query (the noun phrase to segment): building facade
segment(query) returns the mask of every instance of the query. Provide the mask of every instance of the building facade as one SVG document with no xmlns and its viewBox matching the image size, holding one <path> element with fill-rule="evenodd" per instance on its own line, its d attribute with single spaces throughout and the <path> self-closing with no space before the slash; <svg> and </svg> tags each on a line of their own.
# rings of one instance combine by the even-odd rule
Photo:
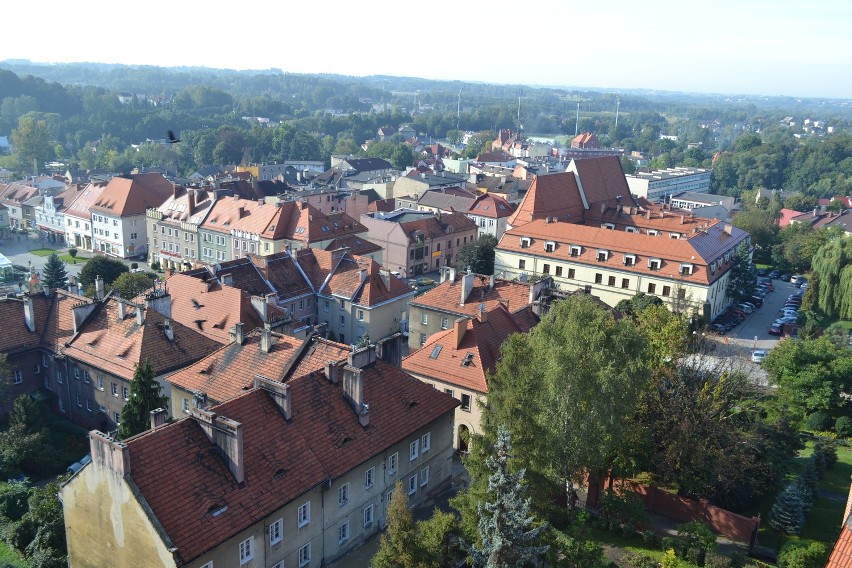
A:
<svg viewBox="0 0 852 568">
<path fill-rule="evenodd" d="M 709 193 L 710 189 L 711 171 L 701 168 L 675 167 L 643 173 L 638 173 L 625 176 L 632 195 L 646 198 L 652 201 L 664 201 L 669 194 L 686 192 L 697 193 Z"/>
</svg>

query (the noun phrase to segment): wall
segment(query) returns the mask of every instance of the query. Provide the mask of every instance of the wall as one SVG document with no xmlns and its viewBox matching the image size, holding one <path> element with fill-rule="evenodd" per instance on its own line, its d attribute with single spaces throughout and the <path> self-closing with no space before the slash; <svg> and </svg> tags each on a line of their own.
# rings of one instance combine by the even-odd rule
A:
<svg viewBox="0 0 852 568">
<path fill-rule="evenodd" d="M 460 445 L 459 432 L 460 426 L 465 426 L 470 434 L 481 434 L 481 409 L 479 403 L 485 404 L 487 400 L 486 394 L 473 391 L 469 389 L 462 388 L 457 385 L 409 371 L 414 376 L 419 380 L 461 401 L 463 394 L 471 397 L 470 409 L 463 409 L 461 405 L 455 409 L 452 440 L 453 448 L 458 451 Z"/>
</svg>

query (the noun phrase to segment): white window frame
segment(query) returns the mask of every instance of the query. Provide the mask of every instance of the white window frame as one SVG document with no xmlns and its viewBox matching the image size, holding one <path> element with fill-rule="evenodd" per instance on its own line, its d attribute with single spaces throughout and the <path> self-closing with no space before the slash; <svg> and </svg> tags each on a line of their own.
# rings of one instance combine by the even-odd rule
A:
<svg viewBox="0 0 852 568">
<path fill-rule="evenodd" d="M 694 265 L 690 263 L 681 263 L 680 268 L 680 273 L 681 275 L 690 276 L 693 274 L 694 270 Z"/>
<path fill-rule="evenodd" d="M 636 262 L 636 255 L 632 254 L 625 254 L 624 257 L 624 265 L 627 266 L 634 266 Z"/>
<path fill-rule="evenodd" d="M 422 312 L 421 315 L 421 325 L 428 325 L 428 315 L 426 312 Z"/>
<path fill-rule="evenodd" d="M 310 501 L 300 506 L 297 511 L 297 527 L 302 528 L 310 523 Z"/>
<path fill-rule="evenodd" d="M 615 229 L 615 225 L 612 223 L 602 223 L 601 226 L 601 228 L 609 230 L 613 230 Z"/>
<path fill-rule="evenodd" d="M 365 489 L 368 490 L 374 486 L 375 482 L 375 467 L 372 467 L 365 471 Z"/>
<path fill-rule="evenodd" d="M 581 255 L 582 253 L 582 247 L 580 246 L 575 245 L 571 245 L 569 251 L 570 256 L 572 257 L 576 257 Z"/>
<path fill-rule="evenodd" d="M 416 460 L 419 455 L 419 438 L 410 443 L 409 452 L 409 457 L 410 461 Z"/>
<path fill-rule="evenodd" d="M 658 258 L 650 258 L 648 261 L 648 266 L 650 270 L 660 270 L 662 261 Z"/>
<path fill-rule="evenodd" d="M 520 247 L 523 248 L 529 248 L 531 244 L 531 239 L 528 237 L 521 237 L 520 240 Z"/>
<path fill-rule="evenodd" d="M 408 482 L 408 495 L 412 495 L 416 493 L 418 485 L 418 474 L 413 474 L 415 475 L 410 476 Z"/>
<path fill-rule="evenodd" d="M 309 542 L 300 548 L 298 555 L 299 568 L 301 568 L 307 565 L 311 562 L 311 543 Z"/>
<path fill-rule="evenodd" d="M 269 529 L 269 545 L 272 546 L 276 545 L 283 540 L 283 518 L 280 518 L 270 524 Z"/>
<path fill-rule="evenodd" d="M 363 513 L 363 525 L 365 528 L 371 526 L 374 520 L 374 516 L 373 512 L 375 507 L 371 504 L 364 508 Z"/>
<path fill-rule="evenodd" d="M 254 557 L 253 553 L 254 551 L 254 536 L 251 536 L 244 540 L 239 543 L 239 557 L 240 565 L 244 565 L 251 561 Z"/>
<path fill-rule="evenodd" d="M 431 432 L 426 432 L 421 438 L 421 454 L 426 453 L 431 450 Z"/>
<path fill-rule="evenodd" d="M 398 452 L 395 453 L 388 457 L 388 475 L 392 475 L 396 473 L 398 466 Z"/>
<path fill-rule="evenodd" d="M 14 376 L 13 383 L 17 385 L 18 384 L 22 384 L 23 382 L 23 375 L 21 370 L 17 368 L 14 372 Z"/>
<path fill-rule="evenodd" d="M 549 252 L 550 253 L 555 252 L 556 246 L 556 242 L 552 241 L 546 241 L 544 245 L 544 248 L 545 252 Z"/>
<path fill-rule="evenodd" d="M 349 483 L 346 483 L 338 488 L 338 504 L 340 507 L 344 506 L 348 503 L 349 499 Z"/>
<path fill-rule="evenodd" d="M 654 229 L 649 229 L 648 228 L 647 233 L 649 236 L 656 236 L 659 234 L 658 230 Z"/>
<path fill-rule="evenodd" d="M 341 545 L 348 541 L 350 537 L 349 522 L 348 520 L 342 523 L 342 524 L 338 526 L 338 544 Z"/>
<path fill-rule="evenodd" d="M 598 249 L 596 253 L 596 255 L 595 259 L 599 262 L 604 262 L 608 261 L 609 257 L 609 251 L 607 250 Z M 603 258 L 600 257 L 603 256 Z"/>
<path fill-rule="evenodd" d="M 442 318 L 441 319 L 441 329 L 444 330 L 448 329 L 448 318 L 444 317 Z"/>
<path fill-rule="evenodd" d="M 428 464 L 425 467 L 421 469 L 420 474 L 420 487 L 424 487 L 428 485 L 430 468 Z"/>
</svg>

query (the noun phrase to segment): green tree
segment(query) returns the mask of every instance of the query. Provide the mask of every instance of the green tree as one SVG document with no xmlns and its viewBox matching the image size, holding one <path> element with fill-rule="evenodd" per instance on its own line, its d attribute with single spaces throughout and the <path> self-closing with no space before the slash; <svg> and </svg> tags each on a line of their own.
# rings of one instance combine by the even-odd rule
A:
<svg viewBox="0 0 852 568">
<path fill-rule="evenodd" d="M 429 519 L 417 522 L 416 529 L 417 548 L 421 557 L 417 568 L 442 568 L 448 566 L 457 565 L 458 561 L 462 559 L 458 544 L 458 522 L 455 515 L 447 512 L 443 512 L 436 508 Z"/>
<path fill-rule="evenodd" d="M 824 568 L 827 557 L 827 549 L 823 543 L 812 541 L 804 541 L 799 540 L 786 543 L 781 549 L 778 556 L 778 568 Z"/>
<path fill-rule="evenodd" d="M 12 130 L 11 139 L 15 152 L 22 167 L 29 168 L 35 164 L 36 169 L 33 173 L 38 174 L 41 167 L 51 156 L 52 149 L 50 128 L 45 120 L 39 119 L 37 113 L 29 113 L 19 118 L 18 127 Z"/>
<path fill-rule="evenodd" d="M 49 256 L 43 271 L 43 276 L 42 283 L 45 288 L 56 289 L 63 289 L 66 287 L 68 278 L 64 263 L 55 252 Z"/>
<path fill-rule="evenodd" d="M 778 495 L 770 511 L 769 518 L 769 522 L 770 526 L 783 533 L 789 535 L 797 535 L 801 533 L 805 521 L 804 506 L 800 492 L 795 484 L 791 483 L 786 486 Z"/>
<path fill-rule="evenodd" d="M 736 214 L 733 218 L 733 225 L 749 233 L 752 241 L 756 249 L 756 254 L 761 258 L 768 259 L 771 252 L 772 245 L 776 242 L 776 236 L 778 231 L 775 214 L 772 211 L 755 207 L 749 207 Z"/>
<path fill-rule="evenodd" d="M 149 273 L 136 273 L 122 272 L 111 285 L 116 290 L 117 290 L 121 298 L 128 299 L 132 299 L 144 292 L 152 287 L 156 277 Z"/>
<path fill-rule="evenodd" d="M 161 394 L 161 386 L 155 379 L 155 371 L 149 359 L 142 363 L 137 364 L 131 384 L 129 398 L 121 412 L 121 418 L 118 433 L 119 439 L 125 439 L 148 430 L 150 426 L 150 412 L 158 408 L 165 408 L 169 398 Z"/>
<path fill-rule="evenodd" d="M 410 147 L 406 144 L 399 144 L 393 151 L 389 160 L 395 169 L 400 170 L 405 170 L 406 168 L 414 165 L 414 157 Z"/>
<path fill-rule="evenodd" d="M 400 481 L 397 481 L 392 497 L 388 505 L 387 518 L 387 530 L 380 538 L 378 550 L 371 562 L 371 568 L 416 568 L 419 554 L 416 539 L 416 534 L 412 514 L 408 506 L 407 497 Z"/>
<path fill-rule="evenodd" d="M 35 568 L 61 568 L 67 566 L 67 559 L 66 536 L 62 504 L 58 499 L 59 488 L 58 484 L 54 482 L 41 487 L 31 488 L 28 503 L 29 510 L 21 520 L 34 526 L 34 534 L 31 541 L 24 550 L 31 566 Z"/>
<path fill-rule="evenodd" d="M 812 293 L 816 294 L 816 302 L 819 309 L 830 319 L 852 319 L 852 237 L 845 236 L 833 240 L 820 247 L 813 258 L 812 269 L 817 278 L 817 283 L 811 284 L 814 288 Z"/>
<path fill-rule="evenodd" d="M 755 287 L 755 280 L 754 275 L 751 271 L 751 263 L 748 246 L 743 243 L 737 249 L 732 261 L 728 285 L 726 292 L 727 296 L 731 298 L 737 303 L 751 297 L 754 293 Z"/>
<path fill-rule="evenodd" d="M 479 239 L 470 242 L 463 246 L 457 253 L 455 265 L 460 270 L 466 270 L 469 268 L 473 273 L 487 275 L 492 275 L 494 271 L 495 248 L 498 243 L 498 239 L 491 235 L 483 235 Z"/>
<path fill-rule="evenodd" d="M 79 276 L 79 282 L 81 286 L 86 287 L 93 284 L 98 275 L 103 279 L 105 287 L 109 287 L 122 273 L 129 272 L 129 267 L 119 260 L 104 256 L 99 255 L 88 259 L 81 269 Z"/>
<path fill-rule="evenodd" d="M 46 424 L 47 411 L 43 403 L 36 401 L 28 395 L 21 395 L 15 399 L 10 413 L 8 429 L 0 433 L 0 469 L 4 475 L 13 475 L 21 471 L 32 477 L 39 477 L 56 473 L 51 470 L 54 463 L 50 457 L 55 450 L 50 444 Z"/>
<path fill-rule="evenodd" d="M 487 501 L 479 506 L 479 545 L 465 546 L 472 559 L 472 566 L 479 568 L 521 568 L 536 564 L 550 547 L 543 543 L 543 534 L 548 525 L 538 522 L 530 510 L 530 498 L 525 496 L 524 470 L 510 471 L 511 445 L 508 430 L 500 429 L 497 434 L 497 440 L 492 454 L 486 462 L 491 473 L 488 479 Z"/>
</svg>

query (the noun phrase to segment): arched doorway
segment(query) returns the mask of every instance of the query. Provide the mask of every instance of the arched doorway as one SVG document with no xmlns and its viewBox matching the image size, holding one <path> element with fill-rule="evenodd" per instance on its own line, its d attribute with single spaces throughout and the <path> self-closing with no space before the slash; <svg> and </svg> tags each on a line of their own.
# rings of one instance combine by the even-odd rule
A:
<svg viewBox="0 0 852 568">
<path fill-rule="evenodd" d="M 458 436 L 457 447 L 459 452 L 466 455 L 469 451 L 469 443 L 470 433 L 468 428 L 465 424 L 460 424 L 458 428 Z"/>
</svg>

